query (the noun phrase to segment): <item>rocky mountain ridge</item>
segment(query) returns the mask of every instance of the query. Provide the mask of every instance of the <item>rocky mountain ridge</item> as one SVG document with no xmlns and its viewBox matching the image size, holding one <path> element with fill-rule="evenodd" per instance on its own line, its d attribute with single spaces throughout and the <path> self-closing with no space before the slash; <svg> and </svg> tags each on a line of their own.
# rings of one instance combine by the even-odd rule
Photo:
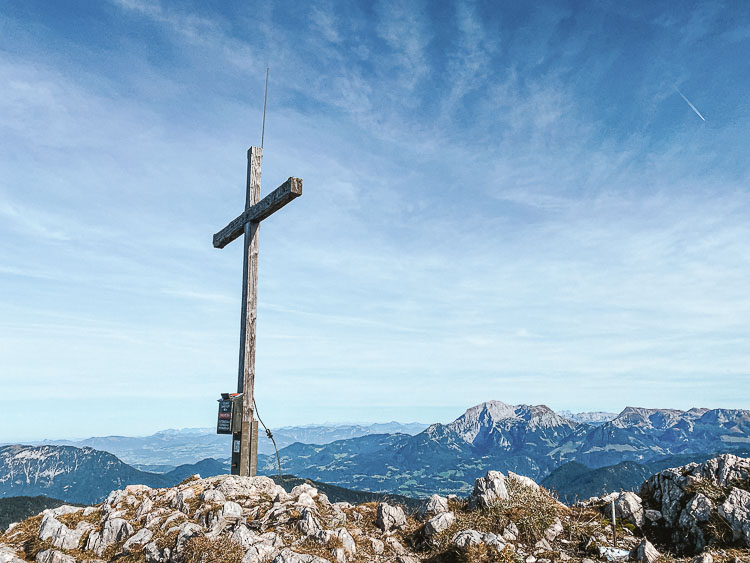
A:
<svg viewBox="0 0 750 563">
<path fill-rule="evenodd" d="M 430 496 L 416 512 L 385 502 L 356 505 L 331 501 L 324 493 L 305 483 L 287 490 L 265 477 L 220 476 L 203 479 L 196 475 L 175 487 L 157 489 L 135 484 L 110 493 L 103 504 L 86 508 L 67 506 L 56 507 L 12 526 L 0 538 L 0 563 L 80 563 L 86 562 L 205 563 L 344 563 L 367 562 L 384 563 L 453 562 L 476 563 L 504 562 L 533 563 L 614 561 L 724 563 L 746 560 L 750 552 L 750 460 L 727 454 L 705 462 L 661 471 L 642 484 L 641 494 L 616 492 L 567 507 L 529 478 L 491 470 L 477 479 L 468 498 Z"/>
<path fill-rule="evenodd" d="M 121 487 L 129 483 L 138 482 L 154 487 L 172 486 L 186 477 L 199 471 L 209 474 L 225 473 L 228 467 L 214 460 L 204 460 L 198 463 L 179 467 L 166 474 L 157 474 L 140 471 L 124 463 L 112 454 L 90 448 L 77 448 L 70 446 L 34 446 L 13 445 L 0 447 L 0 497 L 43 495 L 71 502 L 86 503 L 100 502 L 112 489 Z"/>
<path fill-rule="evenodd" d="M 44 440 L 30 445 L 65 445 L 81 448 L 88 447 L 111 453 L 130 465 L 141 466 L 159 472 L 167 472 L 182 464 L 191 464 L 207 458 L 222 460 L 229 457 L 229 442 L 226 436 L 216 434 L 216 428 L 190 428 L 186 429 L 167 429 L 148 436 L 137 437 L 121 436 L 93 437 L 81 440 Z M 416 434 L 425 429 L 428 425 L 419 423 L 401 423 L 393 421 L 388 423 L 290 426 L 273 429 L 274 437 L 279 448 L 283 448 L 297 442 L 319 444 L 325 444 L 340 440 L 375 434 L 393 433 Z M 259 452 L 263 454 L 272 454 L 274 450 L 272 442 L 262 432 L 259 436 Z"/>
<path fill-rule="evenodd" d="M 509 405 L 496 400 L 472 407 L 450 424 L 434 424 L 415 436 L 404 434 L 372 434 L 319 445 L 295 443 L 280 450 L 284 473 L 350 489 L 407 496 L 426 497 L 435 492 L 442 494 L 469 494 L 475 479 L 493 468 L 525 475 L 540 481 L 569 462 L 575 462 L 591 470 L 602 469 L 597 475 L 588 475 L 581 483 L 586 492 L 601 492 L 601 486 L 629 488 L 636 485 L 630 475 L 634 470 L 631 466 L 616 468 L 623 463 L 639 464 L 642 477 L 662 468 L 651 465 L 676 458 L 681 463 L 706 459 L 711 453 L 741 453 L 750 447 L 750 411 L 722 409 L 693 409 L 686 411 L 659 409 L 626 408 L 613 420 L 597 425 L 578 423 L 561 416 L 544 406 Z M 61 457 L 54 463 L 37 458 L 29 452 L 15 460 L 6 448 L 0 448 L 0 496 L 45 494 L 74 502 L 93 502 L 128 479 L 125 475 L 134 471 L 115 458 L 88 450 L 79 450 L 75 456 L 69 446 L 63 446 L 59 452 L 68 451 L 66 464 Z M 199 467 L 193 464 L 177 468 L 161 476 L 150 473 L 137 479 L 152 486 L 169 486 L 196 472 L 206 475 L 226 473 L 226 463 L 204 459 Z M 260 455 L 259 472 L 271 476 L 278 472 L 275 456 Z M 558 480 L 556 484 L 567 499 L 582 496 Z M 78 497 L 72 493 L 88 489 L 99 496 Z"/>
<path fill-rule="evenodd" d="M 431 492 L 469 494 L 474 480 L 491 468 L 519 473 L 540 480 L 565 463 L 574 461 L 591 468 L 600 468 L 630 461 L 643 465 L 675 456 L 692 456 L 698 458 L 706 454 L 738 451 L 750 444 L 750 411 L 719 409 L 692 409 L 688 411 L 628 407 L 612 420 L 596 425 L 580 423 L 564 418 L 545 406 L 510 405 L 497 401 L 489 401 L 471 408 L 450 424 L 434 424 L 415 436 L 400 435 L 363 437 L 319 446 L 296 444 L 280 452 L 285 470 L 299 476 L 349 487 L 375 491 L 387 491 L 412 496 L 428 496 Z M 259 466 L 266 474 L 273 471 L 275 457 L 260 458 Z"/>
</svg>

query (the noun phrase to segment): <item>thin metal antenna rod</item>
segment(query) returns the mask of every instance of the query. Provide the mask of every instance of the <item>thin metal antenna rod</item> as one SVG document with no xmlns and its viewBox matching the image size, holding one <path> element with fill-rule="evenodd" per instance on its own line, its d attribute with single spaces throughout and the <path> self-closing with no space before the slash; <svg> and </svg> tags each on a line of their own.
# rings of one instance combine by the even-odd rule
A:
<svg viewBox="0 0 750 563">
<path fill-rule="evenodd" d="M 266 115 L 266 105 L 267 101 L 268 81 L 269 69 L 267 66 L 265 87 L 264 102 L 263 120 L 262 127 L 262 132 L 261 149 L 263 148 L 264 140 L 265 123 Z"/>
</svg>

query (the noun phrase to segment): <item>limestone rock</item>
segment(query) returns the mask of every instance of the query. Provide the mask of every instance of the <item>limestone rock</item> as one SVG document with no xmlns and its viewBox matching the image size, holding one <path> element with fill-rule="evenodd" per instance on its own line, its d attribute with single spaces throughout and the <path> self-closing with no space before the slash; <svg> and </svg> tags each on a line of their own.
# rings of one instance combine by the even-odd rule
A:
<svg viewBox="0 0 750 563">
<path fill-rule="evenodd" d="M 451 539 L 451 543 L 458 548 L 464 550 L 471 545 L 478 545 L 482 543 L 482 534 L 476 530 L 468 529 L 457 532 Z"/>
<path fill-rule="evenodd" d="M 313 536 L 318 534 L 324 530 L 318 519 L 315 515 L 314 511 L 308 508 L 302 510 L 298 526 L 301 532 L 306 536 Z"/>
<path fill-rule="evenodd" d="M 288 548 L 284 548 L 272 561 L 272 563 L 331 563 L 328 559 L 324 559 L 313 555 L 297 553 Z"/>
<path fill-rule="evenodd" d="M 62 552 L 54 550 L 46 550 L 38 553 L 36 559 L 36 563 L 77 563 L 76 559 L 69 555 L 63 554 Z"/>
<path fill-rule="evenodd" d="M 380 540 L 376 538 L 370 538 L 370 542 L 373 552 L 377 555 L 383 554 L 385 547 L 384 543 Z M 5 563 L 1 561 L 0 561 L 0 563 Z"/>
<path fill-rule="evenodd" d="M 509 497 L 505 483 L 505 479 L 502 473 L 492 470 L 487 472 L 485 477 L 476 478 L 473 491 L 469 498 L 469 508 L 487 508 L 491 506 L 501 499 L 508 499 Z"/>
<path fill-rule="evenodd" d="M 456 519 L 453 512 L 444 512 L 435 516 L 426 522 L 424 529 L 425 535 L 430 538 L 451 527 L 455 523 Z"/>
<path fill-rule="evenodd" d="M 549 542 L 553 542 L 563 531 L 563 526 L 559 518 L 556 518 L 554 523 L 547 528 L 544 533 L 544 538 Z"/>
<path fill-rule="evenodd" d="M 532 479 L 526 476 L 520 475 L 510 471 L 508 471 L 508 479 L 514 480 L 523 486 L 527 487 L 533 490 L 538 491 L 540 490 L 540 486 Z"/>
<path fill-rule="evenodd" d="M 156 542 L 150 542 L 145 546 L 143 550 L 147 563 L 166 563 L 170 558 L 171 549 L 167 548 L 160 548 Z"/>
<path fill-rule="evenodd" d="M 403 528 L 406 524 L 406 518 L 403 509 L 398 506 L 392 506 L 386 503 L 380 503 L 377 508 L 376 524 L 383 532 L 387 533 L 391 531 L 391 530 Z"/>
<path fill-rule="evenodd" d="M 17 556 L 14 550 L 4 545 L 0 544 L 0 563 L 24 563 L 24 561 Z"/>
<path fill-rule="evenodd" d="M 315 498 L 318 494 L 318 490 L 310 484 L 306 483 L 301 484 L 296 486 L 290 491 L 289 496 L 295 499 L 299 498 L 300 495 L 304 493 L 308 494 L 311 498 Z"/>
<path fill-rule="evenodd" d="M 503 530 L 502 535 L 503 539 L 507 542 L 515 541 L 518 539 L 519 531 L 515 523 L 511 521 Z"/>
<path fill-rule="evenodd" d="M 220 517 L 228 519 L 232 519 L 237 520 L 242 517 L 242 507 L 238 503 L 231 501 L 225 501 L 220 512 Z"/>
<path fill-rule="evenodd" d="M 131 536 L 125 543 L 122 548 L 124 553 L 134 553 L 142 550 L 144 546 L 150 542 L 153 536 L 153 532 L 147 528 L 143 528 Z"/>
<path fill-rule="evenodd" d="M 615 511 L 616 517 L 624 519 L 634 524 L 640 528 L 645 524 L 645 514 L 642 502 L 641 497 L 632 492 L 621 492 L 614 501 L 615 505 Z"/>
<path fill-rule="evenodd" d="M 385 541 L 385 545 L 389 548 L 389 550 L 398 555 L 401 554 L 405 554 L 406 550 L 402 544 L 396 539 L 392 537 L 388 537 Z"/>
<path fill-rule="evenodd" d="M 226 500 L 224 494 L 220 491 L 216 489 L 209 489 L 203 491 L 200 496 L 201 501 L 217 504 L 223 504 Z"/>
<path fill-rule="evenodd" d="M 420 510 L 419 514 L 421 519 L 429 519 L 443 513 L 449 512 L 449 508 L 448 499 L 434 493 Z"/>
<path fill-rule="evenodd" d="M 342 527 L 335 530 L 334 533 L 335 537 L 341 542 L 343 548 L 348 555 L 354 555 L 356 552 L 356 545 L 354 539 L 346 528 Z"/>
<path fill-rule="evenodd" d="M 641 563 L 656 563 L 660 556 L 660 554 L 652 544 L 647 539 L 643 539 L 639 545 L 631 553 L 631 558 Z"/>
<path fill-rule="evenodd" d="M 733 536 L 734 541 L 742 540 L 745 546 L 750 546 L 750 492 L 734 487 L 726 499 L 718 509 L 719 515 L 725 519 L 731 525 Z"/>
</svg>

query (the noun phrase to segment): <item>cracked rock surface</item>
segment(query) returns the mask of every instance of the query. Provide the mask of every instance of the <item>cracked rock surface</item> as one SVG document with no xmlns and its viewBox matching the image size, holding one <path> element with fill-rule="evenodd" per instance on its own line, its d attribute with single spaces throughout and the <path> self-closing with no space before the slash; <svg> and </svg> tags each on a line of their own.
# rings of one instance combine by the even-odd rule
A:
<svg viewBox="0 0 750 563">
<path fill-rule="evenodd" d="M 327 496 L 306 483 L 287 490 L 265 477 L 218 476 L 205 479 L 195 476 L 172 488 L 155 489 L 135 484 L 111 493 L 102 504 L 92 507 L 61 506 L 15 524 L 0 537 L 0 563 L 136 563 L 335 563 L 362 562 L 387 563 L 486 563 L 631 560 L 648 562 L 689 561 L 699 563 L 750 561 L 750 529 L 750 460 L 727 455 L 702 463 L 659 472 L 644 483 L 639 494 L 628 492 L 613 493 L 568 507 L 527 477 L 491 471 L 477 480 L 472 494 L 465 499 L 432 495 L 413 514 L 396 504 L 330 502 Z M 618 525 L 616 543 L 609 520 L 613 504 Z"/>
</svg>

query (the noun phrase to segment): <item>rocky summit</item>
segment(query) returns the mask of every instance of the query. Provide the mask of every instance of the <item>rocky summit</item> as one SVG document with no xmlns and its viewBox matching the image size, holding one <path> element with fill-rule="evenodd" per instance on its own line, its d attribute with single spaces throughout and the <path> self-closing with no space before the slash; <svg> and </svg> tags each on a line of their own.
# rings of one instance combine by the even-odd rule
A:
<svg viewBox="0 0 750 563">
<path fill-rule="evenodd" d="M 203 479 L 196 475 L 171 488 L 153 488 L 143 485 L 130 485 L 110 493 L 104 503 L 89 507 L 59 506 L 11 526 L 0 538 L 0 563 L 100 563 L 114 561 L 160 563 L 311 563 L 380 562 L 384 563 L 495 562 L 542 563 L 573 561 L 638 561 L 650 563 L 674 561 L 701 563 L 750 561 L 750 460 L 727 454 L 714 459 L 660 472 L 644 482 L 640 494 L 620 491 L 567 506 L 528 477 L 491 470 L 477 480 L 469 497 L 431 495 L 417 511 L 384 502 L 355 505 L 333 501 L 306 482 L 288 490 L 265 477 L 220 476 Z"/>
</svg>

